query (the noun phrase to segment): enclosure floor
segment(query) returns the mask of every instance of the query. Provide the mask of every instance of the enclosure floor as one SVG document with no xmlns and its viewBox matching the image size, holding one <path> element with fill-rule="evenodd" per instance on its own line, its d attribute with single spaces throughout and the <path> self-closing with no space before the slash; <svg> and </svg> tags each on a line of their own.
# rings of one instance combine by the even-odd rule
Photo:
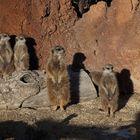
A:
<svg viewBox="0 0 140 140">
<path fill-rule="evenodd" d="M 116 113 L 115 118 L 107 117 L 105 113 L 99 110 L 100 106 L 99 98 L 94 99 L 94 100 L 82 103 L 69 106 L 66 109 L 66 111 L 62 111 L 59 109 L 56 111 L 52 111 L 50 107 L 47 108 L 37 109 L 38 110 L 25 108 L 14 110 L 0 110 L 0 136 L 4 138 L 13 138 L 21 140 L 24 139 L 46 140 L 47 139 L 57 140 L 64 139 L 74 139 L 109 140 L 114 140 L 135 139 L 139 139 L 140 121 L 140 98 L 139 94 L 135 94 L 130 97 L 128 101 L 123 104 L 124 100 L 127 96 L 121 97 L 122 105 L 126 105 Z M 128 128 L 132 127 L 136 128 L 137 132 L 134 136 L 128 137 L 122 137 L 110 132 L 117 129 Z M 26 138 L 22 138 L 26 136 L 27 134 Z"/>
</svg>

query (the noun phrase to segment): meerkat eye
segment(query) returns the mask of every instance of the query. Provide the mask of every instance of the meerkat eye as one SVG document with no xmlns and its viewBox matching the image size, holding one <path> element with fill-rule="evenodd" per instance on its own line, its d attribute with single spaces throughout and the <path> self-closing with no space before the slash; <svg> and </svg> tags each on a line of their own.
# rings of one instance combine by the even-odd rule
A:
<svg viewBox="0 0 140 140">
<path fill-rule="evenodd" d="M 56 50 L 60 51 L 63 49 L 59 48 Z"/>
<path fill-rule="evenodd" d="M 2 36 L 6 37 L 9 36 L 5 34 Z"/>
<path fill-rule="evenodd" d="M 52 48 L 52 53 L 53 55 L 54 51 Z"/>
<path fill-rule="evenodd" d="M 57 48 L 56 46 L 56 50 L 59 51 L 62 49 L 58 47 Z"/>
<path fill-rule="evenodd" d="M 107 68 L 107 70 L 110 70 L 110 68 Z"/>
</svg>

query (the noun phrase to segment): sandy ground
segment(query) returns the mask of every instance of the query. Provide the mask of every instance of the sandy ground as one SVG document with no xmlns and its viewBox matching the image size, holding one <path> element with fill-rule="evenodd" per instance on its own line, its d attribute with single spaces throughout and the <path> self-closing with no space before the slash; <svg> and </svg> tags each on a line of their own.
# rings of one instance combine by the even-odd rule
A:
<svg viewBox="0 0 140 140">
<path fill-rule="evenodd" d="M 110 118 L 105 115 L 105 113 L 99 110 L 100 106 L 99 97 L 93 100 L 86 102 L 69 106 L 67 107 L 66 111 L 62 111 L 58 109 L 57 111 L 52 111 L 50 107 L 43 109 L 45 108 L 35 110 L 33 109 L 24 108 L 15 110 L 0 110 L 0 133 L 1 139 L 7 140 L 10 138 L 16 140 L 49 140 L 47 139 L 58 140 L 69 139 L 75 140 L 79 139 L 90 140 L 126 140 L 128 139 L 139 140 L 140 132 L 140 96 L 137 94 L 135 94 L 130 97 L 125 96 L 121 97 L 120 101 L 121 105 L 120 106 L 120 110 L 116 113 L 115 118 Z"/>
</svg>

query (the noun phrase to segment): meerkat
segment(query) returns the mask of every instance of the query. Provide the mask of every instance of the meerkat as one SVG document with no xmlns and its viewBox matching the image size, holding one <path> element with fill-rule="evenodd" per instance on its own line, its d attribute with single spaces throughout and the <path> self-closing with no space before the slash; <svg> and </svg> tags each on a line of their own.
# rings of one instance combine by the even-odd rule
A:
<svg viewBox="0 0 140 140">
<path fill-rule="evenodd" d="M 99 86 L 100 80 L 102 76 L 102 72 L 94 71 L 92 72 L 90 72 L 89 75 L 91 79 L 96 86 Z"/>
<path fill-rule="evenodd" d="M 12 49 L 9 41 L 10 39 L 9 35 L 5 33 L 0 33 L 0 76 L 1 78 L 7 76 L 11 75 L 14 71 L 13 56 L 13 51 Z"/>
<path fill-rule="evenodd" d="M 59 46 L 55 46 L 52 50 L 48 59 L 46 67 L 47 77 L 47 81 L 48 93 L 51 105 L 53 110 L 57 110 L 57 109 L 59 106 L 61 110 L 64 110 L 64 107 L 69 103 L 70 99 L 70 87 L 68 75 L 67 68 L 65 62 L 65 51 L 63 47 Z"/>
<path fill-rule="evenodd" d="M 28 49 L 26 44 L 26 40 L 25 37 L 21 36 L 17 36 L 16 38 L 16 42 L 14 48 L 14 62 L 15 70 L 17 71 L 28 70 L 29 68 L 29 56 Z"/>
<path fill-rule="evenodd" d="M 93 72 L 89 72 L 89 75 L 94 86 L 97 92 L 97 96 L 99 97 L 99 84 L 102 74 L 102 72 L 94 71 Z"/>
<path fill-rule="evenodd" d="M 99 84 L 99 95 L 101 100 L 102 108 L 110 117 L 113 117 L 118 108 L 118 103 L 119 91 L 117 79 L 114 71 L 113 70 L 113 65 L 109 64 L 108 64 L 103 67 L 103 71 Z"/>
</svg>

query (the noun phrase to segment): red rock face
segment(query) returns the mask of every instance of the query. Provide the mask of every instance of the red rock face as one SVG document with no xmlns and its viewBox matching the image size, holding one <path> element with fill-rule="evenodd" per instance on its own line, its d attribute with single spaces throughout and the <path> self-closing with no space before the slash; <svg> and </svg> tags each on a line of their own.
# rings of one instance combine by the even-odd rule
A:
<svg viewBox="0 0 140 140">
<path fill-rule="evenodd" d="M 121 71 L 125 69 L 129 70 L 134 84 L 134 88 L 136 92 L 140 92 L 140 73 L 139 75 L 140 66 L 140 8 L 138 0 L 113 0 L 108 8 L 106 3 L 102 1 L 98 2 L 90 6 L 90 10 L 83 14 L 82 18 L 77 18 L 77 15 L 73 8 L 70 0 L 37 0 L 39 1 L 31 0 L 0 0 L 0 32 L 6 32 L 13 35 L 23 34 L 34 39 L 36 43 L 35 49 L 39 60 L 39 65 L 42 70 L 43 68 L 51 47 L 59 44 L 65 47 L 67 52 L 67 63 L 71 65 L 73 58 L 74 54 L 78 52 L 82 52 L 87 58 L 83 60 L 86 68 L 90 71 L 101 70 L 103 65 L 107 63 L 112 63 L 117 71 Z"/>
</svg>

